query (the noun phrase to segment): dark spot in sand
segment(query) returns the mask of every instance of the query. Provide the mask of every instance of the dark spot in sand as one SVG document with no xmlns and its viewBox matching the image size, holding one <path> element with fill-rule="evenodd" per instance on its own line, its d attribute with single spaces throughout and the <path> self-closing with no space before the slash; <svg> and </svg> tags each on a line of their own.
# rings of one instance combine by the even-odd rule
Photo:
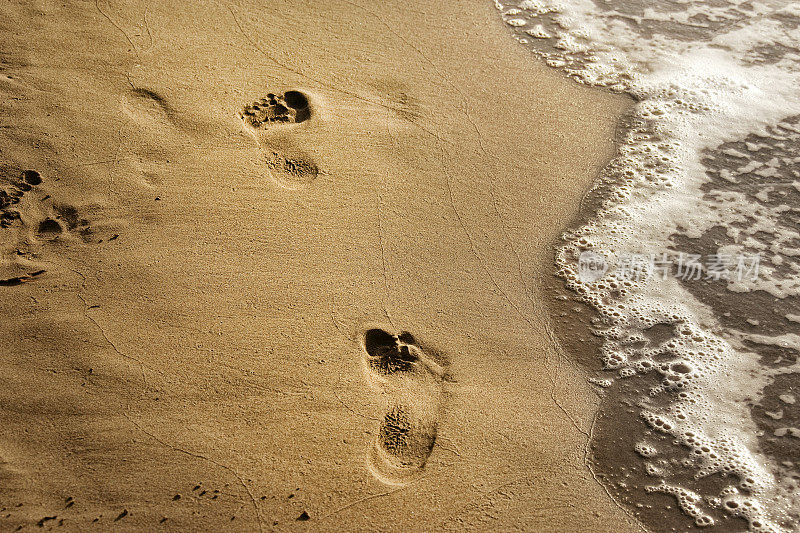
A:
<svg viewBox="0 0 800 533">
<path fill-rule="evenodd" d="M 63 231 L 59 223 L 55 220 L 51 218 L 47 218 L 40 223 L 38 229 L 38 233 L 42 236 L 49 237 L 51 238 L 59 234 Z"/>
<path fill-rule="evenodd" d="M 284 93 L 284 100 L 288 106 L 294 109 L 304 109 L 308 107 L 309 103 L 307 97 L 302 93 L 295 90 L 291 90 Z"/>
<path fill-rule="evenodd" d="M 43 527 L 45 523 L 49 521 L 54 520 L 58 517 L 56 516 L 45 516 L 37 522 L 37 526 L 41 528 L 42 527 Z"/>
<path fill-rule="evenodd" d="M 42 179 L 38 171 L 32 170 L 24 170 L 22 173 L 22 177 L 25 182 L 32 186 L 38 185 L 42 183 Z"/>
</svg>

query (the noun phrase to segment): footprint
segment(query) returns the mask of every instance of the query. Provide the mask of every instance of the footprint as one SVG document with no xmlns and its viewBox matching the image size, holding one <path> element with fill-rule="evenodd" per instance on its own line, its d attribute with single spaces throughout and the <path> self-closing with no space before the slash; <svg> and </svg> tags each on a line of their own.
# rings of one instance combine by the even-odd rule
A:
<svg viewBox="0 0 800 533">
<path fill-rule="evenodd" d="M 47 212 L 51 215 L 39 220 L 35 234 L 39 239 L 52 241 L 65 237 L 69 240 L 74 240 L 79 239 L 85 243 L 89 243 L 93 242 L 93 231 L 89 224 L 88 220 L 80 215 L 78 209 L 71 205 L 52 202 Z M 47 203 L 42 206 L 47 208 Z"/>
<path fill-rule="evenodd" d="M 319 168 L 310 155 L 296 145 L 296 139 L 292 134 L 297 133 L 297 129 L 307 126 L 306 122 L 312 122 L 314 115 L 309 98 L 301 91 L 290 90 L 280 94 L 270 93 L 264 98 L 244 107 L 239 116 L 247 130 L 253 135 L 264 150 L 267 165 L 274 179 L 279 186 L 289 189 L 298 189 L 310 184 L 319 175 Z"/>
<path fill-rule="evenodd" d="M 41 272 L 43 266 L 42 259 L 46 250 L 55 251 L 58 247 L 79 242 L 90 243 L 100 242 L 87 217 L 89 213 L 85 207 L 77 208 L 67 203 L 55 201 L 47 191 L 55 192 L 44 184 L 44 179 L 39 172 L 29 169 L 25 170 L 0 162 L 0 282 L 5 285 L 14 284 L 15 280 L 31 278 L 33 272 Z"/>
<path fill-rule="evenodd" d="M 244 108 L 240 114 L 240 118 L 251 128 L 260 129 L 273 124 L 300 123 L 310 119 L 310 111 L 308 98 L 299 91 L 290 90 L 281 95 L 269 94 L 264 98 Z"/>
<path fill-rule="evenodd" d="M 159 130 L 165 127 L 169 127 L 175 123 L 176 117 L 174 112 L 163 96 L 152 90 L 144 88 L 137 87 L 133 88 L 123 95 L 121 105 L 122 111 L 132 120 L 141 126 L 148 127 L 154 127 Z"/>
<path fill-rule="evenodd" d="M 412 335 L 406 332 L 395 335 L 381 329 L 370 329 L 363 334 L 362 345 L 364 353 L 365 371 L 369 384 L 380 393 L 384 402 L 385 414 L 379 428 L 377 437 L 370 447 L 367 459 L 369 469 L 377 479 L 388 484 L 404 484 L 412 480 L 422 472 L 434 447 L 443 401 L 442 385 L 445 379 L 445 373 L 441 365 L 417 345 Z"/>
<path fill-rule="evenodd" d="M 79 237 L 86 243 L 92 242 L 93 231 L 88 220 L 82 217 L 78 209 L 73 206 L 66 204 L 61 204 L 53 203 L 53 209 L 60 219 L 65 223 L 68 230 Z"/>
</svg>

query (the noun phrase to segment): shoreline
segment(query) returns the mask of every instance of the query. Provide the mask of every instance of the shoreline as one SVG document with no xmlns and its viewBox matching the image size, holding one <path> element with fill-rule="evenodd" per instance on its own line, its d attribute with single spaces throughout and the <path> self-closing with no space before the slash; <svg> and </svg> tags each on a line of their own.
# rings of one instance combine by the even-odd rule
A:
<svg viewBox="0 0 800 533">
<path fill-rule="evenodd" d="M 19 99 L 10 109 L 3 158 L 41 174 L 42 183 L 23 193 L 20 248 L 47 272 L 24 284 L 2 288 L 9 388 L 4 395 L 1 504 L 13 511 L 0 523 L 13 528 L 56 515 L 72 528 L 116 524 L 131 528 L 164 527 L 190 531 L 219 527 L 234 530 L 352 527 L 391 530 L 531 528 L 633 531 L 639 527 L 608 498 L 584 463 L 585 441 L 599 402 L 581 369 L 566 362 L 548 338 L 546 295 L 540 298 L 537 280 L 552 275 L 551 243 L 577 214 L 579 201 L 614 150 L 613 131 L 627 100 L 580 86 L 542 64 L 514 40 L 490 2 L 462 2 L 447 9 L 419 3 L 383 6 L 380 13 L 348 4 L 307 7 L 245 3 L 223 7 L 201 2 L 168 10 L 142 4 L 32 9 L 16 3 L 2 9 L 8 20 L 36 20 L 26 32 L 9 33 L 12 61 L 2 91 Z M 420 472 L 384 469 L 377 480 L 367 464 L 388 408 L 401 404 L 435 430 L 431 455 L 410 461 Z M 396 382 L 371 379 L 362 339 L 369 328 L 414 335 L 412 345 L 443 369 L 441 376 L 420 371 Z M 312 119 L 249 129 L 236 115 L 253 102 L 291 88 L 308 95 Z M 315 169 L 276 177 L 287 161 Z M 41 231 L 43 220 L 58 221 L 57 235 Z"/>
</svg>

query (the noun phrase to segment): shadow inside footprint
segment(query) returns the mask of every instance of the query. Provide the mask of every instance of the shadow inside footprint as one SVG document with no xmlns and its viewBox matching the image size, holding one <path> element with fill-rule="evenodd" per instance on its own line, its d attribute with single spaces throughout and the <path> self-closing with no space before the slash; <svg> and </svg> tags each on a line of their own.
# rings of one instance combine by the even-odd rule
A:
<svg viewBox="0 0 800 533">
<path fill-rule="evenodd" d="M 299 123 L 304 121 L 310 118 L 310 113 L 309 102 L 306 96 L 302 92 L 292 90 L 284 93 L 284 99 L 287 106 L 295 111 L 295 121 Z"/>
<path fill-rule="evenodd" d="M 24 181 L 30 185 L 34 186 L 42 184 L 42 179 L 40 173 L 34 170 L 24 170 L 22 173 L 22 177 Z"/>
<path fill-rule="evenodd" d="M 55 220 L 51 218 L 46 218 L 45 220 L 41 221 L 39 225 L 37 230 L 37 234 L 42 238 L 47 239 L 54 239 L 63 232 L 63 229 L 59 223 Z"/>
<path fill-rule="evenodd" d="M 372 329 L 366 332 L 364 339 L 364 346 L 368 356 L 367 362 L 372 370 L 383 375 L 391 374 L 398 371 L 405 372 L 411 371 L 418 358 L 415 354 L 411 352 L 408 345 L 400 343 L 398 338 L 380 329 Z"/>
</svg>

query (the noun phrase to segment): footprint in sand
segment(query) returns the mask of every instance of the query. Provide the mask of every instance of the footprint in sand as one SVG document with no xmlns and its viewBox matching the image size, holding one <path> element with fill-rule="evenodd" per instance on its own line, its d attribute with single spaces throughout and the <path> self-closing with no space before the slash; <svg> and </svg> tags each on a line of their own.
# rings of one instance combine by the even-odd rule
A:
<svg viewBox="0 0 800 533">
<path fill-rule="evenodd" d="M 403 484 L 415 478 L 423 469 L 434 447 L 443 400 L 442 386 L 445 376 L 443 367 L 417 345 L 412 335 L 406 332 L 395 335 L 381 329 L 370 329 L 363 334 L 364 366 L 369 384 L 382 395 L 385 405 L 385 414 L 380 426 L 377 437 L 371 446 L 368 455 L 368 467 L 376 478 L 387 484 Z"/>
<path fill-rule="evenodd" d="M 28 279 L 35 273 L 43 272 L 41 258 L 45 249 L 53 250 L 58 243 L 67 244 L 79 242 L 88 243 L 98 243 L 97 234 L 87 218 L 90 210 L 85 207 L 79 209 L 69 204 L 56 201 L 44 191 L 49 190 L 40 173 L 34 170 L 23 170 L 0 161 L 0 285 L 15 285 L 16 281 Z"/>
<path fill-rule="evenodd" d="M 176 123 L 177 118 L 175 113 L 167 102 L 165 98 L 153 90 L 139 87 L 134 87 L 123 95 L 121 105 L 122 111 L 132 120 L 141 126 L 154 127 L 158 130 Z"/>
<path fill-rule="evenodd" d="M 319 174 L 318 167 L 309 154 L 296 146 L 292 133 L 308 125 L 303 123 L 313 122 L 313 109 L 307 96 L 302 91 L 290 90 L 281 94 L 271 93 L 264 98 L 244 107 L 239 116 L 247 130 L 253 135 L 264 150 L 268 167 L 277 184 L 287 189 L 297 189 L 309 185 Z"/>
</svg>

